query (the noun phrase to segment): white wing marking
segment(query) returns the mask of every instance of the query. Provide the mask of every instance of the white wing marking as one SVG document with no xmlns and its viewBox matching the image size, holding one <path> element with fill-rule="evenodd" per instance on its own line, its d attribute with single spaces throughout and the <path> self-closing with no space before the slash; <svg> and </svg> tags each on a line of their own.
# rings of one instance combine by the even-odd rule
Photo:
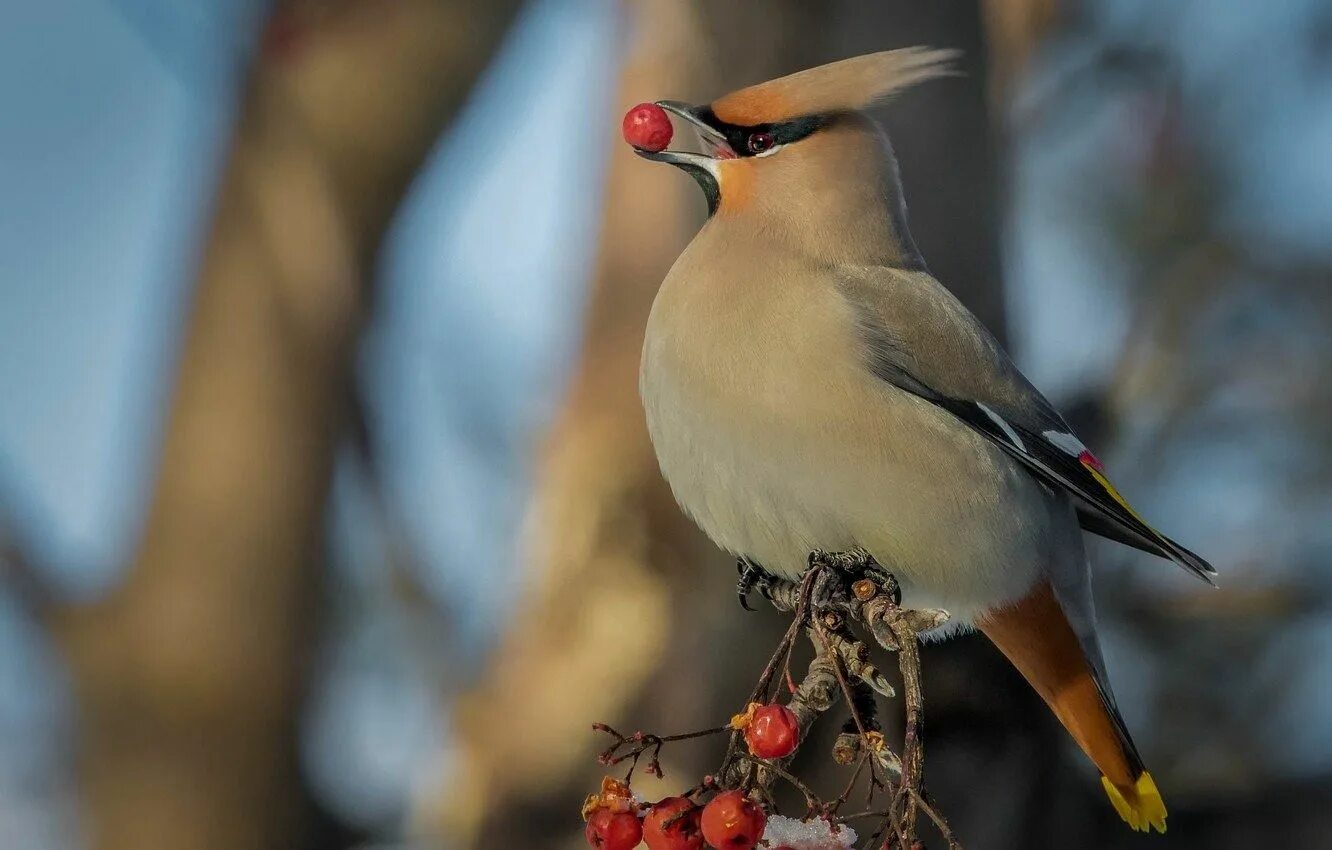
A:
<svg viewBox="0 0 1332 850">
<path fill-rule="evenodd" d="M 976 401 L 977 406 L 998 426 L 1015 446 L 1025 453 L 1026 449 L 1025 445 L 1020 437 L 1014 429 L 1001 417 L 985 404 Z"/>
<path fill-rule="evenodd" d="M 1042 435 L 1046 441 L 1073 457 L 1079 456 L 1082 452 L 1087 451 L 1087 447 L 1072 434 L 1060 432 L 1053 430 L 1046 430 Z"/>
</svg>

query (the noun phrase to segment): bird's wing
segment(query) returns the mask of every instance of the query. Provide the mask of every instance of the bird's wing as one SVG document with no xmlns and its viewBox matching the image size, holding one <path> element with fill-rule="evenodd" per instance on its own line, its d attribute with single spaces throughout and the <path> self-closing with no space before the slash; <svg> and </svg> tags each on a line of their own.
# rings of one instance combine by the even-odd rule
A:
<svg viewBox="0 0 1332 850">
<path fill-rule="evenodd" d="M 876 376 L 943 409 L 996 444 L 1044 482 L 1073 496 L 1084 529 L 1170 559 L 1209 583 L 1216 571 L 1205 560 L 1149 526 L 1111 483 L 1101 463 L 1074 434 L 1060 415 L 1017 369 L 990 333 L 940 284 L 925 272 L 858 266 L 839 269 L 838 284 L 854 314 L 868 366 Z"/>
</svg>

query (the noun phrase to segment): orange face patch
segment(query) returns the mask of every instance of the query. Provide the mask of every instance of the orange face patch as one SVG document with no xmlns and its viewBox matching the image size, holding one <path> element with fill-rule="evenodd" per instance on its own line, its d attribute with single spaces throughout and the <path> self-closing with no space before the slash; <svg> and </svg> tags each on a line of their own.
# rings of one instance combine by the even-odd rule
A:
<svg viewBox="0 0 1332 850">
<path fill-rule="evenodd" d="M 755 164 L 751 159 L 737 159 L 722 160 L 718 167 L 720 194 L 720 211 L 729 213 L 741 211 L 749 207 L 754 194 L 756 178 Z"/>
</svg>

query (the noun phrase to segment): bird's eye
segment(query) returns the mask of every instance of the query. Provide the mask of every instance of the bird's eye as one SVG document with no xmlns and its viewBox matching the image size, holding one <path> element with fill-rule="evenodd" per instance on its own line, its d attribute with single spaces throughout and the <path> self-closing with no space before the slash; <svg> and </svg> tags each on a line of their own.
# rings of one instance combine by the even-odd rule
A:
<svg viewBox="0 0 1332 850">
<path fill-rule="evenodd" d="M 760 154 L 770 149 L 773 145 L 773 139 L 771 135 L 767 133 L 759 132 L 751 134 L 748 138 L 747 146 L 749 151 L 754 154 Z"/>
</svg>

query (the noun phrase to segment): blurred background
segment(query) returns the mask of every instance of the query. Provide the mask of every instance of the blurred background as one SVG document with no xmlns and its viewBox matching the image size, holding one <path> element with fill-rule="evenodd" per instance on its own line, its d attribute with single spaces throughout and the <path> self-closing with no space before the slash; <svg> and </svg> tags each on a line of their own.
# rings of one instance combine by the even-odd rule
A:
<svg viewBox="0 0 1332 850">
<path fill-rule="evenodd" d="M 1061 407 L 1145 514 L 1220 567 L 1222 591 L 1209 591 L 1167 563 L 1108 545 L 1094 552 L 1111 671 L 1124 712 L 1171 807 L 1170 831 L 1153 848 L 1324 847 L 1332 821 L 1332 111 L 1332 4 L 1324 0 L 976 0 L 717 3 L 700 0 L 70 0 L 5 6 L 0 44 L 0 847 L 27 850 L 583 847 L 577 804 L 599 781 L 591 720 L 670 733 L 717 724 L 741 704 L 783 624 L 779 615 L 736 607 L 733 567 L 680 516 L 656 472 L 634 387 L 641 333 L 656 285 L 706 213 L 701 193 L 679 173 L 640 162 L 617 137 L 628 104 L 665 97 L 703 102 L 733 88 L 852 54 L 921 43 L 963 49 L 962 75 L 912 90 L 880 112 L 897 145 L 916 236 L 935 273 L 1002 337 L 1028 375 Z M 975 636 L 926 649 L 927 781 L 967 848 L 1115 848 L 1148 843 L 1122 826 L 1063 733 L 992 648 Z M 648 798 L 682 790 L 718 760 L 714 742 L 666 749 L 666 780 L 642 785 Z M 829 781 L 826 742 L 804 747 L 799 771 Z"/>
</svg>

